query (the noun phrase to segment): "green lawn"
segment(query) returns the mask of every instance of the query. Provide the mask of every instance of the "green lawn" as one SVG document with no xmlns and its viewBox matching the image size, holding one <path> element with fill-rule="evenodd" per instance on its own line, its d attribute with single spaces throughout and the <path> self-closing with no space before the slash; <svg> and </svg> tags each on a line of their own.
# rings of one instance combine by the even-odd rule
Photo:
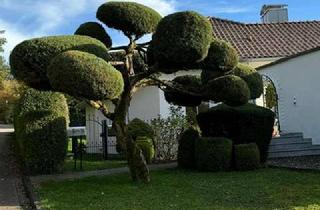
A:
<svg viewBox="0 0 320 210">
<path fill-rule="evenodd" d="M 123 160 L 83 160 L 82 165 L 83 166 L 82 171 L 100 170 L 107 169 L 123 167 L 126 167 L 127 165 L 127 161 Z M 77 163 L 77 167 L 78 168 L 74 169 L 74 160 L 68 159 L 66 161 L 65 159 L 64 170 L 65 172 L 74 171 L 81 171 L 80 168 L 80 163 L 78 160 Z"/>
<path fill-rule="evenodd" d="M 268 210 L 275 209 L 316 210 L 320 209 L 320 173 L 300 171 L 293 171 L 281 169 L 262 169 L 257 171 L 243 172 L 204 173 L 175 170 L 168 170 L 153 172 L 151 184 L 133 184 L 127 174 L 102 177 L 95 177 L 87 178 L 75 181 L 53 182 L 49 182 L 41 185 L 38 191 L 42 204 L 45 209 L 60 209 L 77 210 L 92 209 L 97 210 L 101 209 L 138 210 L 148 209 L 152 210 L 163 209 L 178 209 L 176 210 L 197 209 L 238 210 L 247 209 L 256 210 L 261 209 Z"/>
</svg>

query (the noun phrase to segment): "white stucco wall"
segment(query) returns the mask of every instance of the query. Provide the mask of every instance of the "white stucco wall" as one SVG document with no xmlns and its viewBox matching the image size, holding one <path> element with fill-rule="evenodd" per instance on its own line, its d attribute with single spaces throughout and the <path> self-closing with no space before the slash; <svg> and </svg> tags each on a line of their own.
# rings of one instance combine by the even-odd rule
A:
<svg viewBox="0 0 320 210">
<path fill-rule="evenodd" d="M 317 93 L 320 91 L 320 51 L 315 52 L 300 56 L 272 66 L 259 70 L 259 74 L 264 74 L 270 77 L 273 81 L 276 87 L 279 98 L 278 107 L 279 105 L 279 117 L 282 132 L 303 132 L 305 138 L 312 138 L 314 144 L 320 144 L 320 94 Z"/>
</svg>

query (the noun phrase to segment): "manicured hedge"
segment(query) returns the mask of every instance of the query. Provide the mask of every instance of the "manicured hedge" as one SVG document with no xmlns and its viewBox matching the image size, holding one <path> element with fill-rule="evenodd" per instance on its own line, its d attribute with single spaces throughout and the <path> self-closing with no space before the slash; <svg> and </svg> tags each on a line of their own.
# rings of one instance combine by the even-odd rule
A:
<svg viewBox="0 0 320 210">
<path fill-rule="evenodd" d="M 201 65 L 202 69 L 209 71 L 224 72 L 232 71 L 237 64 L 239 60 L 239 58 L 236 50 L 231 45 L 224 41 L 215 39 L 211 44 L 209 50 L 207 57 L 206 57 L 200 65 Z"/>
<path fill-rule="evenodd" d="M 234 70 L 234 74 L 237 76 L 241 77 L 244 81 L 245 80 L 250 90 L 250 99 L 255 99 L 260 97 L 263 92 L 263 83 L 262 76 L 253 68 L 247 65 L 246 65 L 239 63 Z"/>
<path fill-rule="evenodd" d="M 222 76 L 226 76 L 225 75 L 223 72 L 213 71 L 203 69 L 201 72 L 201 80 L 202 84 L 207 84 L 210 80 L 215 79 Z"/>
<path fill-rule="evenodd" d="M 104 43 L 107 48 L 110 48 L 112 45 L 112 41 L 110 37 L 105 30 L 101 24 L 96 22 L 86 22 L 82 24 L 79 27 L 75 32 L 76 35 L 83 35 L 91 37 L 99 40 L 103 43 Z"/>
<path fill-rule="evenodd" d="M 230 169 L 232 161 L 232 142 L 230 139 L 219 137 L 202 137 L 196 141 L 195 153 L 196 159 L 196 163 L 197 167 L 199 170 L 208 171 L 221 171 Z"/>
<path fill-rule="evenodd" d="M 11 70 L 15 78 L 24 82 L 29 86 L 37 89 L 44 90 L 51 90 L 51 86 L 47 77 L 47 68 L 53 58 L 59 54 L 65 51 L 70 50 L 77 50 L 90 53 L 104 59 L 108 58 L 107 48 L 103 43 L 96 39 L 87 36 L 73 35 L 67 36 L 52 36 L 32 39 L 24 41 L 16 46 L 11 53 L 10 58 L 10 64 Z"/>
<path fill-rule="evenodd" d="M 32 89 L 30 89 L 25 92 L 15 110 L 14 123 L 16 138 L 18 142 L 27 166 L 32 174 L 48 174 L 61 171 L 66 154 L 67 144 L 67 134 L 66 132 L 68 120 L 68 108 L 66 100 L 62 94 L 50 92 L 42 92 Z"/>
<path fill-rule="evenodd" d="M 151 139 L 154 139 L 154 135 L 155 135 L 153 130 L 151 126 L 147 123 L 142 120 L 136 118 L 132 120 L 131 120 L 128 125 L 128 130 L 129 134 L 133 139 L 137 139 L 137 137 L 147 137 Z"/>
<path fill-rule="evenodd" d="M 148 7 L 138 3 L 132 2 L 108 2 L 103 4 L 98 8 L 96 16 L 101 22 L 105 23 L 108 27 L 120 30 L 126 35 L 142 36 L 142 35 L 154 32 L 156 27 L 161 19 L 161 15 L 154 10 Z"/>
<path fill-rule="evenodd" d="M 228 76 L 223 76 L 209 81 L 207 85 L 206 86 L 206 96 L 210 99 L 217 102 L 223 102 L 229 105 L 235 106 L 242 105 L 247 103 L 250 97 L 250 91 L 245 81 L 239 77 L 238 76 L 230 75 L 226 75 Z"/>
<path fill-rule="evenodd" d="M 234 146 L 235 168 L 238 170 L 249 170 L 258 169 L 260 166 L 260 154 L 259 149 L 256 143 L 251 143 L 247 144 L 242 144 L 236 145 Z"/>
<path fill-rule="evenodd" d="M 201 93 L 202 86 L 201 85 L 201 81 L 199 77 L 190 75 L 187 75 L 183 76 L 179 76 L 173 79 L 173 81 L 177 86 L 178 91 L 174 89 L 170 88 L 166 88 L 164 91 L 164 94 L 166 101 L 172 104 L 182 106 L 197 106 L 201 104 L 202 99 L 203 98 L 198 96 L 192 95 L 179 91 L 179 89 L 183 89 L 183 90 L 192 92 L 193 93 Z"/>
<path fill-rule="evenodd" d="M 51 85 L 54 90 L 63 92 L 75 97 L 81 97 L 93 100 L 115 99 L 122 93 L 124 85 L 122 74 L 111 65 L 102 59 L 92 54 L 73 50 L 64 52 L 53 58 L 48 68 L 48 77 Z"/>
<path fill-rule="evenodd" d="M 247 104 L 237 107 L 231 107 L 224 104 L 220 104 L 210 109 L 209 111 L 201 113 L 197 116 L 197 120 L 202 132 L 202 136 L 223 136 L 232 139 L 234 144 L 238 144 L 255 143 L 258 145 L 260 152 L 260 158 L 262 163 L 266 162 L 268 148 L 270 141 L 271 141 L 275 115 L 271 110 L 252 104 Z"/>
<path fill-rule="evenodd" d="M 183 68 L 189 67 L 203 60 L 207 56 L 211 41 L 212 41 L 212 26 L 207 18 L 195 12 L 189 11 L 184 12 L 179 12 L 171 14 L 165 17 L 160 21 L 152 39 L 152 46 L 154 58 L 163 69 L 165 73 L 172 73 Z"/>
<path fill-rule="evenodd" d="M 141 150 L 144 156 L 147 163 L 151 163 L 152 159 L 153 159 L 155 154 L 153 140 L 151 138 L 144 136 L 138 136 L 136 140 L 136 143 L 137 145 Z"/>
<path fill-rule="evenodd" d="M 199 132 L 191 128 L 189 128 L 181 134 L 181 136 L 179 140 L 178 153 L 178 159 L 177 159 L 179 168 L 180 167 L 183 168 L 191 169 L 189 168 L 195 168 L 196 164 L 195 153 L 195 142 L 198 141 L 199 137 Z"/>
</svg>

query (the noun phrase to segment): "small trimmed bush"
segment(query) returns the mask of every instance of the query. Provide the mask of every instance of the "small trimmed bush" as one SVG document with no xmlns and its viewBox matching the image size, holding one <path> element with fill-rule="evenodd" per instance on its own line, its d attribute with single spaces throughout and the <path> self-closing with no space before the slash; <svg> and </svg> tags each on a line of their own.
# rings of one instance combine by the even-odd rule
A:
<svg viewBox="0 0 320 210">
<path fill-rule="evenodd" d="M 225 75 L 223 72 L 212 71 L 203 69 L 201 72 L 201 81 L 203 84 L 207 84 L 209 81 Z"/>
<path fill-rule="evenodd" d="M 194 168 L 196 167 L 195 152 L 195 143 L 199 138 L 199 132 L 191 128 L 190 128 L 185 131 L 182 134 L 179 140 L 178 153 L 178 166 L 182 168 L 188 168 L 186 169 Z"/>
<path fill-rule="evenodd" d="M 62 170 L 66 154 L 67 144 L 67 130 L 66 132 L 68 121 L 68 107 L 65 97 L 59 93 L 36 91 L 38 90 L 30 89 L 25 92 L 15 110 L 14 123 L 16 138 L 27 166 L 32 174 L 48 174 L 58 172 Z"/>
<path fill-rule="evenodd" d="M 148 7 L 138 3 L 132 2 L 115 2 L 111 1 L 101 5 L 98 9 L 96 15 L 99 20 L 107 25 L 108 27 L 120 30 L 126 35 L 129 36 L 134 35 L 139 37 L 145 34 L 154 32 L 158 24 L 161 19 L 161 15 L 154 10 Z"/>
<path fill-rule="evenodd" d="M 202 69 L 209 71 L 223 72 L 227 72 L 233 70 L 237 64 L 239 60 L 239 58 L 236 50 L 231 45 L 224 41 L 215 39 L 211 44 L 209 50 L 207 57 L 206 57 L 200 65 L 201 65 Z"/>
<path fill-rule="evenodd" d="M 197 106 L 201 104 L 202 98 L 193 95 L 189 95 L 184 93 L 182 93 L 171 88 L 166 88 L 164 92 L 164 94 L 166 101 L 172 104 L 182 106 Z M 200 93 L 201 88 L 201 81 L 199 77 L 190 75 L 185 75 L 187 76 L 179 76 L 173 79 L 173 82 L 177 84 L 178 89 L 182 87 L 184 90 L 189 91 L 196 93 Z"/>
<path fill-rule="evenodd" d="M 128 130 L 129 136 L 130 134 L 133 139 L 137 139 L 138 136 L 147 137 L 151 139 L 154 139 L 155 134 L 151 126 L 147 123 L 142 120 L 136 118 L 129 122 L 128 126 Z"/>
<path fill-rule="evenodd" d="M 259 149 L 256 143 L 250 143 L 248 144 L 243 144 L 235 145 L 234 148 L 234 152 L 235 166 L 237 170 L 249 170 L 258 169 L 260 166 L 260 154 Z"/>
<path fill-rule="evenodd" d="M 144 156 L 147 163 L 151 163 L 152 159 L 153 159 L 155 154 L 153 141 L 152 139 L 145 136 L 138 136 L 136 139 L 136 143 L 137 145 L 141 150 Z"/>
<path fill-rule="evenodd" d="M 234 106 L 242 105 L 247 103 L 250 97 L 250 91 L 245 81 L 244 80 L 237 76 L 231 75 L 226 75 L 228 76 L 223 76 L 209 81 L 209 82 L 206 86 L 206 96 L 210 99 L 214 101 L 221 102 L 223 102 L 229 105 Z"/>
<path fill-rule="evenodd" d="M 55 57 L 51 62 L 48 68 L 48 76 L 50 83 L 54 90 L 63 92 L 75 97 L 83 97 L 92 100 L 97 100 L 112 99 L 116 98 L 122 93 L 124 85 L 122 74 L 110 64 L 95 55 L 79 51 L 66 51 Z"/>
<path fill-rule="evenodd" d="M 230 169 L 232 160 L 232 142 L 230 139 L 219 137 L 201 137 L 203 138 L 199 138 L 196 142 L 196 148 L 195 152 L 196 160 L 196 164 L 198 169 L 204 171 L 222 171 Z"/>
<path fill-rule="evenodd" d="M 253 68 L 247 65 L 241 64 L 239 63 L 234 70 L 234 74 L 237 76 L 241 77 L 244 81 L 245 80 L 250 90 L 250 99 L 255 99 L 260 97 L 263 92 L 263 83 L 262 76 Z"/>
<path fill-rule="evenodd" d="M 104 43 L 107 48 L 110 48 L 112 45 L 112 41 L 110 37 L 105 30 L 102 25 L 96 22 L 86 22 L 82 24 L 81 24 L 77 30 L 75 32 L 76 35 L 83 35 L 91 37 L 99 40 L 103 43 Z"/>
<path fill-rule="evenodd" d="M 10 65 L 12 73 L 16 79 L 20 80 L 24 82 L 29 86 L 36 89 L 43 90 L 51 90 L 51 86 L 47 77 L 47 68 L 54 57 L 61 53 L 65 51 L 72 50 L 77 50 L 90 53 L 95 55 L 103 59 L 107 59 L 108 55 L 106 46 L 98 40 L 87 36 L 73 35 L 68 35 L 66 36 L 52 36 L 32 39 L 24 41 L 16 46 L 13 50 L 10 55 Z"/>
<path fill-rule="evenodd" d="M 202 132 L 202 136 L 223 136 L 232 140 L 235 145 L 240 144 L 255 143 L 258 145 L 260 153 L 260 159 L 263 164 L 266 161 L 268 148 L 271 141 L 275 115 L 271 110 L 252 104 L 247 104 L 237 107 L 232 107 L 224 104 L 220 104 L 210 109 L 209 111 L 198 114 L 197 120 Z"/>
<path fill-rule="evenodd" d="M 171 14 L 163 18 L 159 23 L 152 39 L 152 46 L 154 58 L 165 71 L 164 73 L 172 73 L 183 68 L 192 66 L 201 61 L 207 56 L 210 44 L 212 40 L 212 34 L 213 32 L 211 24 L 207 18 L 195 12 L 188 11 L 184 12 L 179 12 Z"/>
</svg>

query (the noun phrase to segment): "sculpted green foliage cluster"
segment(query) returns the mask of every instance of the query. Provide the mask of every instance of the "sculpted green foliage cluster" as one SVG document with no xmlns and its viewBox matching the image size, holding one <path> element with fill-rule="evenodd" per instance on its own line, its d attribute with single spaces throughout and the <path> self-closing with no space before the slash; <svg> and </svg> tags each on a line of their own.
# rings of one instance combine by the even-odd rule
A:
<svg viewBox="0 0 320 210">
<path fill-rule="evenodd" d="M 194 168 L 196 164 L 195 153 L 195 144 L 198 140 L 200 136 L 198 131 L 194 130 L 193 128 L 189 128 L 181 134 L 181 136 L 179 140 L 178 153 L 178 157 L 177 162 L 178 160 L 178 166 L 182 168 Z"/>
<path fill-rule="evenodd" d="M 151 139 L 153 139 L 155 135 L 155 134 L 151 126 L 147 123 L 142 120 L 136 118 L 132 120 L 131 120 L 128 125 L 128 131 L 132 138 L 135 139 L 140 136 L 141 137 L 147 137 Z"/>
<path fill-rule="evenodd" d="M 166 101 L 172 104 L 178 105 L 181 106 L 197 106 L 201 103 L 202 99 L 201 97 L 190 95 L 186 93 L 182 93 L 182 92 L 172 88 L 167 87 L 165 91 L 165 97 Z M 173 81 L 176 85 L 175 84 L 176 88 L 185 90 L 186 91 L 198 92 L 202 88 L 201 83 L 201 81 L 199 77 L 190 75 L 186 75 L 184 76 L 179 76 L 173 79 Z"/>
<path fill-rule="evenodd" d="M 105 30 L 102 25 L 96 22 L 88 22 L 81 24 L 78 28 L 75 33 L 77 35 L 83 35 L 91 37 L 99 40 L 103 43 L 104 43 L 107 48 L 110 48 L 112 45 L 112 41 L 110 37 Z"/>
<path fill-rule="evenodd" d="M 192 66 L 201 61 L 207 56 L 211 41 L 213 31 L 210 23 L 207 18 L 195 12 L 187 11 L 185 12 L 180 12 L 174 13 L 163 18 L 158 25 L 152 39 L 152 46 L 154 57 L 164 73 L 171 73 L 184 68 Z"/>
<path fill-rule="evenodd" d="M 246 65 L 239 63 L 234 70 L 234 74 L 237 76 L 241 77 L 247 84 L 250 90 L 250 99 L 255 99 L 259 97 L 263 92 L 263 83 L 262 76 L 253 68 L 247 65 Z"/>
<path fill-rule="evenodd" d="M 62 94 L 58 93 L 39 91 L 32 89 L 28 89 L 22 97 L 15 110 L 14 123 L 16 138 L 18 142 L 24 158 L 29 169 L 32 174 L 45 174 L 57 172 L 61 172 L 66 154 L 67 138 L 68 110 L 66 99 Z"/>
<path fill-rule="evenodd" d="M 207 56 L 200 65 L 202 69 L 207 70 L 205 71 L 226 72 L 231 71 L 238 64 L 239 58 L 236 50 L 231 45 L 224 41 L 220 40 L 214 39 L 211 44 Z"/>
<path fill-rule="evenodd" d="M 112 2 L 112 1 L 102 5 L 99 7 L 96 15 L 99 20 L 107 25 L 108 27 L 120 30 L 126 35 L 129 36 L 133 35 L 139 37 L 145 34 L 151 33 L 155 31 L 157 25 L 161 19 L 161 15 L 154 10 L 138 3 L 132 2 Z"/>
<path fill-rule="evenodd" d="M 54 36 L 38 38 L 28 40 L 24 41 L 16 46 L 13 50 L 10 55 L 10 64 L 11 70 L 15 78 L 24 82 L 29 86 L 37 89 L 44 90 L 51 90 L 52 88 L 47 77 L 47 68 L 54 57 L 65 51 L 70 50 L 77 50 L 90 53 L 104 59 L 108 58 L 107 50 L 106 46 L 101 42 L 96 39 L 85 36 L 81 36 L 77 35 L 71 36 Z"/>
<path fill-rule="evenodd" d="M 151 138 L 144 136 L 138 136 L 136 140 L 137 145 L 141 150 L 144 156 L 147 163 L 151 163 L 152 159 L 153 159 L 155 154 L 153 140 Z"/>
<path fill-rule="evenodd" d="M 118 97 L 121 93 L 123 89 L 123 79 L 121 73 L 110 64 L 94 55 L 89 53 L 74 50 L 64 52 L 53 58 L 48 68 L 48 77 L 51 85 L 56 91 L 66 92 L 73 97 L 81 96 L 91 100 L 112 99 Z"/>
<path fill-rule="evenodd" d="M 256 143 L 250 143 L 248 144 L 243 144 L 235 145 L 234 148 L 235 162 L 235 166 L 237 170 L 251 170 L 256 169 L 260 167 L 260 154 L 259 149 Z"/>
</svg>

